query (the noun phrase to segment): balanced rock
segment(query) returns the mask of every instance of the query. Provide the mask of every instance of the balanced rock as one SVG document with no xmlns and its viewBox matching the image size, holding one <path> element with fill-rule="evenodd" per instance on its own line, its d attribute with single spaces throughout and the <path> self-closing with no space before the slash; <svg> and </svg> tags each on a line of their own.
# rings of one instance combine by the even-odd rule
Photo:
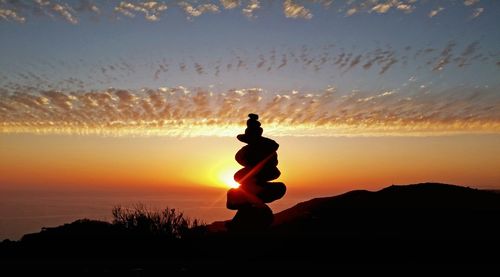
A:
<svg viewBox="0 0 500 277">
<path fill-rule="evenodd" d="M 284 183 L 280 182 L 267 182 L 266 184 L 265 182 L 266 189 L 261 191 L 257 194 L 257 197 L 263 201 L 265 203 L 270 203 L 281 198 L 285 195 L 286 191 L 286 187 Z"/>
<path fill-rule="evenodd" d="M 234 180 L 239 183 L 243 186 L 248 183 L 259 183 L 259 181 L 270 181 L 278 178 L 282 174 L 277 167 L 261 167 L 257 166 L 252 168 L 248 167 L 243 168 L 236 172 L 234 176 Z"/>
<path fill-rule="evenodd" d="M 245 133 L 237 136 L 238 140 L 248 144 L 236 153 L 235 158 L 238 163 L 244 167 L 234 174 L 235 181 L 239 183 L 241 187 L 234 189 L 230 189 L 227 194 L 227 200 L 226 205 L 228 209 L 238 210 L 236 215 L 228 226 L 229 230 L 234 230 L 251 229 L 257 226 L 261 229 L 266 228 L 272 223 L 272 212 L 266 204 L 282 198 L 286 192 L 286 186 L 280 182 L 268 182 L 278 178 L 282 174 L 277 167 L 278 163 L 277 152 L 279 145 L 273 140 L 268 138 L 262 137 L 263 130 L 256 114 L 249 114 Z M 263 217 L 259 219 L 252 217 Z M 254 227 L 246 226 L 250 225 Z"/>
</svg>

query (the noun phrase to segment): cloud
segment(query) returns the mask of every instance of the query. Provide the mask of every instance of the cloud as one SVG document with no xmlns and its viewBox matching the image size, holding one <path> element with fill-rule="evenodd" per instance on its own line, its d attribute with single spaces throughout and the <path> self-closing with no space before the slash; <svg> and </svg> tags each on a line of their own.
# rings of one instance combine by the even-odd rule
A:
<svg viewBox="0 0 500 277">
<path fill-rule="evenodd" d="M 145 63 L 132 59 L 126 61 L 119 57 L 115 61 L 88 63 L 82 60 L 76 63 L 65 61 L 46 61 L 39 63 L 35 61 L 23 71 L 12 70 L 4 73 L 3 84 L 8 88 L 16 83 L 41 89 L 70 89 L 99 88 L 113 86 L 134 78 L 141 79 L 144 86 L 153 81 L 157 84 L 171 80 L 180 74 L 193 74 L 209 78 L 216 78 L 224 82 L 227 77 L 232 78 L 236 75 L 274 72 L 282 76 L 299 69 L 305 74 L 319 74 L 322 78 L 332 74 L 341 76 L 357 68 L 364 70 L 361 74 L 384 75 L 394 68 L 403 68 L 438 72 L 445 70 L 466 70 L 470 64 L 496 70 L 497 68 L 493 60 L 497 61 L 496 56 L 488 51 L 488 47 L 481 47 L 479 40 L 459 45 L 452 41 L 443 45 L 437 44 L 420 48 L 416 47 L 404 47 L 396 50 L 390 45 L 381 46 L 371 49 L 365 48 L 350 52 L 340 45 L 333 47 L 329 44 L 319 45 L 305 45 L 292 47 L 284 45 L 277 46 L 255 53 L 248 49 L 228 50 L 229 54 L 222 57 L 170 56 L 167 61 L 165 57 Z M 77 79 L 67 75 L 75 68 L 81 68 Z M 66 77 L 58 77 L 62 71 Z"/>
<path fill-rule="evenodd" d="M 241 5 L 240 0 L 220 0 L 221 5 L 225 8 L 223 9 L 233 9 Z"/>
<path fill-rule="evenodd" d="M 265 65 L 266 61 L 266 60 L 263 55 L 259 55 L 259 61 L 256 66 L 258 70 L 259 69 L 261 68 Z"/>
<path fill-rule="evenodd" d="M 244 129 L 246 114 L 253 112 L 258 113 L 268 135 L 316 136 L 389 135 L 428 135 L 448 133 L 500 133 L 500 97 L 497 92 L 498 88 L 482 88 L 460 87 L 426 93 L 396 90 L 339 92 L 332 86 L 320 91 L 293 91 L 271 92 L 258 88 L 236 89 L 221 92 L 199 89 L 192 90 L 180 87 L 134 90 L 112 89 L 84 92 L 49 90 L 45 91 L 25 90 L 0 93 L 0 133 L 54 133 L 120 135 L 201 136 L 212 135 L 233 136 Z"/>
<path fill-rule="evenodd" d="M 397 9 L 402 11 L 406 13 L 412 13 L 415 8 L 414 6 L 407 4 L 401 3 L 396 6 Z"/>
<path fill-rule="evenodd" d="M 348 67 L 344 72 L 346 72 L 358 65 L 360 62 L 362 57 L 361 53 L 360 55 L 357 55 L 351 62 Z"/>
<path fill-rule="evenodd" d="M 428 15 L 429 18 L 431 18 L 435 16 L 443 10 L 445 9 L 443 7 L 439 7 L 435 9 L 430 11 Z"/>
<path fill-rule="evenodd" d="M 249 18 L 255 18 L 255 12 L 260 9 L 272 9 L 277 2 L 283 3 L 282 10 L 285 18 L 302 19 L 313 19 L 312 8 L 328 10 L 332 13 L 344 14 L 348 17 L 361 12 L 369 13 L 386 14 L 392 9 L 407 14 L 413 13 L 418 7 L 425 7 L 428 1 L 406 0 L 359 0 L 341 1 L 325 0 L 285 0 L 281 1 L 241 0 L 176 0 L 171 3 L 182 9 L 190 20 L 208 13 L 213 14 L 240 8 L 243 15 Z M 31 1 L 11 0 L 2 0 L 0 4 L 0 19 L 22 23 L 30 19 L 31 15 L 53 18 L 57 15 L 72 25 L 79 23 L 82 13 L 90 13 L 94 19 L 98 16 L 117 18 L 121 15 L 131 18 L 137 18 L 140 13 L 146 20 L 154 22 L 160 20 L 167 7 L 164 1 L 142 1 L 138 0 L 120 1 L 66 0 L 35 0 Z M 477 7 L 479 0 L 464 0 L 463 5 L 472 11 L 472 19 L 484 13 L 484 8 Z M 435 17 L 443 8 L 439 8 L 429 11 L 428 17 Z M 455 5 L 449 6 L 446 0 L 434 1 L 442 6 L 447 5 L 450 9 L 459 7 Z M 338 9 L 330 9 L 338 4 Z M 305 8 L 306 2 L 311 8 Z"/>
<path fill-rule="evenodd" d="M 54 4 L 51 9 L 56 13 L 63 17 L 66 21 L 72 24 L 78 24 L 78 19 L 75 15 L 75 11 L 67 4 Z"/>
<path fill-rule="evenodd" d="M 41 6 L 46 6 L 50 5 L 50 1 L 48 0 L 34 0 L 34 2 Z"/>
<path fill-rule="evenodd" d="M 20 23 L 24 23 L 26 20 L 27 19 L 23 16 L 19 15 L 16 11 L 9 9 L 4 9 L 0 8 L 0 18 L 7 21 L 12 21 Z"/>
<path fill-rule="evenodd" d="M 413 0 L 403 1 L 392 0 L 388 0 L 383 3 L 378 3 L 378 1 L 377 1 L 368 0 L 364 2 L 363 1 L 362 6 L 366 8 L 369 8 L 370 12 L 375 12 L 380 14 L 384 14 L 386 13 L 393 8 L 408 14 L 413 12 L 416 8 L 414 4 L 418 1 Z"/>
<path fill-rule="evenodd" d="M 478 0 L 465 0 L 464 3 L 465 6 L 469 6 L 474 5 L 480 1 Z"/>
<path fill-rule="evenodd" d="M 67 111 L 71 110 L 73 107 L 73 101 L 76 100 L 76 97 L 70 94 L 68 94 L 56 91 L 45 91 L 40 93 L 41 95 L 45 97 L 46 101 L 43 102 L 48 103 L 50 102 L 53 106 L 53 107 L 61 109 Z"/>
<path fill-rule="evenodd" d="M 346 13 L 346 16 L 351 16 L 355 14 L 356 12 L 357 14 L 358 9 L 355 7 L 351 7 L 353 8 L 348 9 Z"/>
<path fill-rule="evenodd" d="M 440 55 L 440 57 L 438 57 L 437 62 L 434 66 L 432 70 L 435 71 L 439 71 L 443 70 L 444 66 L 448 64 L 451 60 L 452 55 L 452 51 L 456 44 L 454 41 L 450 41 L 442 51 Z"/>
<path fill-rule="evenodd" d="M 479 43 L 480 42 L 476 41 L 468 45 L 461 54 L 459 58 L 457 59 L 458 63 L 458 67 L 464 67 L 470 59 L 471 56 L 476 52 L 479 47 Z"/>
<path fill-rule="evenodd" d="M 393 57 L 389 57 L 391 58 L 384 64 L 379 73 L 379 75 L 383 75 L 386 71 L 390 69 L 390 67 L 391 67 L 399 61 L 395 58 Z"/>
<path fill-rule="evenodd" d="M 178 3 L 178 4 L 184 11 L 188 16 L 188 18 L 201 16 L 205 13 L 216 13 L 220 12 L 220 11 L 218 6 L 214 4 L 201 4 L 195 7 L 187 2 L 183 1 Z"/>
<path fill-rule="evenodd" d="M 484 12 L 484 8 L 475 8 L 471 17 L 473 19 L 478 17 Z"/>
<path fill-rule="evenodd" d="M 278 69 L 280 69 L 284 67 L 288 64 L 288 59 L 287 54 L 283 54 L 282 57 L 281 62 L 277 68 Z"/>
<path fill-rule="evenodd" d="M 197 74 L 201 75 L 205 73 L 204 70 L 203 66 L 201 64 L 197 63 L 195 63 L 195 70 Z"/>
<path fill-rule="evenodd" d="M 389 11 L 391 9 L 392 5 L 392 4 L 388 2 L 389 3 L 379 4 L 375 5 L 371 10 L 376 12 L 379 13 L 385 13 Z"/>
<path fill-rule="evenodd" d="M 80 0 L 79 2 L 79 6 L 74 10 L 81 12 L 91 12 L 98 15 L 102 12 L 101 11 L 100 9 L 93 1 L 89 0 Z"/>
<path fill-rule="evenodd" d="M 123 1 L 118 4 L 114 9 L 114 11 L 131 18 L 135 18 L 135 12 L 139 12 L 144 14 L 144 18 L 149 21 L 159 21 L 162 13 L 167 10 L 167 6 L 164 2 L 150 1 L 146 1 L 134 3 L 130 2 Z"/>
<path fill-rule="evenodd" d="M 297 18 L 308 19 L 312 19 L 313 16 L 309 9 L 308 9 L 303 6 L 296 3 L 291 0 L 285 0 L 283 4 L 283 11 L 286 17 L 289 18 Z"/>
<path fill-rule="evenodd" d="M 242 9 L 242 13 L 248 18 L 255 18 L 254 12 L 262 7 L 259 0 L 250 0 L 250 1 L 245 8 Z"/>
</svg>

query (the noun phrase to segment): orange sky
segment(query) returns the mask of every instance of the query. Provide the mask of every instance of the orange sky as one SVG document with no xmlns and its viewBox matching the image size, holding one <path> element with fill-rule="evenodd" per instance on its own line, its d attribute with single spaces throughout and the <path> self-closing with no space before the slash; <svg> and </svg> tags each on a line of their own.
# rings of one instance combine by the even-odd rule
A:
<svg viewBox="0 0 500 277">
<path fill-rule="evenodd" d="M 224 182 L 240 167 L 234 160 L 234 154 L 244 145 L 233 137 L 196 137 L 186 138 L 164 137 L 113 137 L 70 135 L 39 135 L 1 134 L 0 139 L 0 204 L 0 238 L 18 238 L 24 233 L 37 231 L 43 226 L 55 226 L 81 218 L 110 219 L 112 206 L 142 203 L 159 208 L 172 207 L 182 211 L 188 216 L 210 222 L 231 218 L 235 212 L 225 208 L 227 186 Z M 271 137 L 279 143 L 279 168 L 283 174 L 279 179 L 287 184 L 286 197 L 269 204 L 275 213 L 315 197 L 331 196 L 351 190 L 360 189 L 376 190 L 392 184 L 405 184 L 430 181 L 444 182 L 474 187 L 500 189 L 500 135 L 457 135 L 453 136 L 417 137 Z"/>
<path fill-rule="evenodd" d="M 244 145 L 234 138 L 198 137 L 190 138 L 156 137 L 110 137 L 66 135 L 1 135 L 0 188 L 38 187 L 73 188 L 87 189 L 108 187 L 115 188 L 131 188 L 152 187 L 177 188 L 217 186 L 224 188 L 223 175 L 228 176 L 240 167 L 234 160 L 234 153 Z M 281 180 L 286 183 L 290 191 L 310 194 L 331 193 L 361 188 L 376 188 L 391 184 L 437 181 L 481 187 L 499 187 L 500 135 L 459 135 L 434 137 L 353 137 L 349 138 L 305 137 L 273 137 L 280 143 L 279 156 L 279 168 L 282 172 Z"/>
</svg>

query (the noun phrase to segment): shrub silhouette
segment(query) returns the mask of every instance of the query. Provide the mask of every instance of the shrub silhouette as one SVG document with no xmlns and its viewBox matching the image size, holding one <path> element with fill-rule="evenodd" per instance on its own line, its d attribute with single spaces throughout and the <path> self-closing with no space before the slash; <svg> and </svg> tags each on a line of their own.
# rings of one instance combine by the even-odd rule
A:
<svg viewBox="0 0 500 277">
<path fill-rule="evenodd" d="M 155 236 L 161 236 L 165 238 L 173 238 L 178 239 L 185 238 L 196 233 L 199 233 L 205 229 L 205 225 L 197 219 L 192 220 L 176 209 L 167 207 L 162 210 L 148 208 L 143 204 L 136 204 L 131 208 L 116 206 L 112 209 L 113 221 L 112 220 L 113 225 L 121 227 L 140 235 Z"/>
</svg>

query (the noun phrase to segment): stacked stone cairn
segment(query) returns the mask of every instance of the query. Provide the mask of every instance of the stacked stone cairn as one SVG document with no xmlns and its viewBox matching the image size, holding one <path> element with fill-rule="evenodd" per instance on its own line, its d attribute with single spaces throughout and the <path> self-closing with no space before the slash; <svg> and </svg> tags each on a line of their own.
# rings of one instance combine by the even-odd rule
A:
<svg viewBox="0 0 500 277">
<path fill-rule="evenodd" d="M 227 193 L 227 208 L 233 210 L 238 210 L 234 218 L 226 225 L 229 231 L 242 232 L 261 231 L 266 229 L 273 223 L 273 214 L 270 208 L 266 204 L 274 201 L 283 197 L 286 191 L 285 185 L 280 182 L 269 182 L 279 177 L 281 173 L 277 168 L 278 160 L 276 152 L 279 146 L 275 141 L 262 136 L 263 130 L 256 114 L 248 114 L 249 118 L 247 122 L 247 127 L 244 134 L 237 135 L 237 139 L 247 144 L 236 153 L 235 158 L 238 163 L 244 167 L 235 173 L 234 177 L 235 181 L 239 183 L 241 187 L 230 189 Z"/>
</svg>

